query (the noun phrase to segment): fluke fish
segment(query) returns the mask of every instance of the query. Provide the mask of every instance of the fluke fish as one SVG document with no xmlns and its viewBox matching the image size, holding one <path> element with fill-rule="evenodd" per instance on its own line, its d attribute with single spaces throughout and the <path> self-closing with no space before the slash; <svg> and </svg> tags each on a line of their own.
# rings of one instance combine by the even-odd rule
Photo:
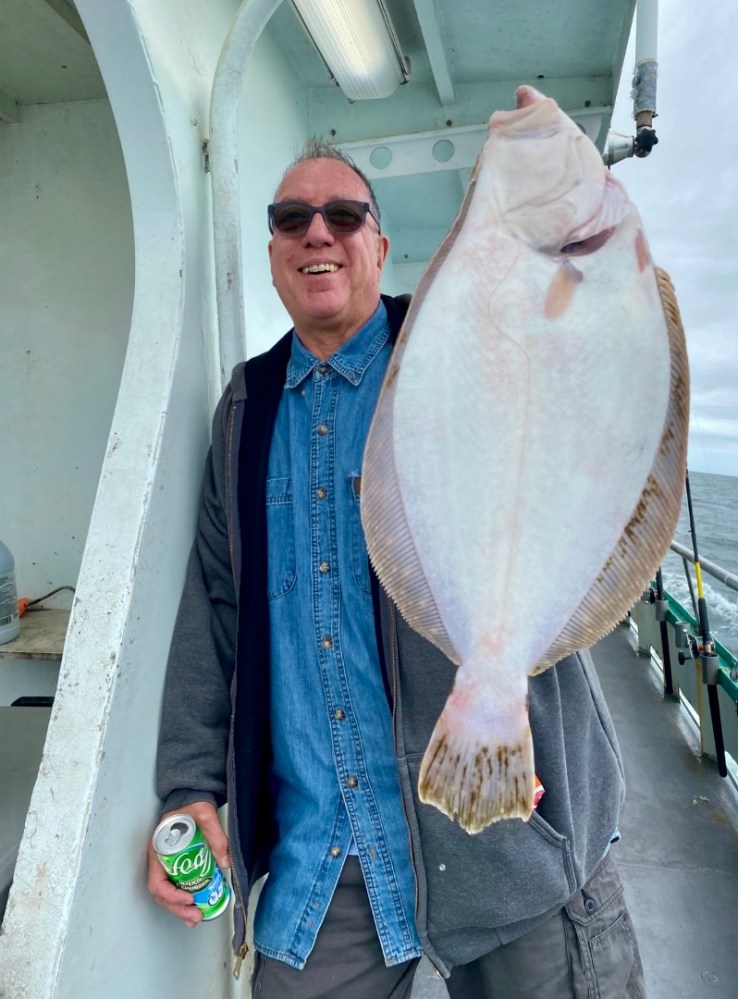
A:
<svg viewBox="0 0 738 999">
<path fill-rule="evenodd" d="M 496 112 L 458 217 L 422 277 L 394 351 L 369 434 L 363 466 L 362 515 L 370 557 L 380 580 L 409 624 L 458 664 L 455 682 L 425 754 L 419 779 L 419 794 L 473 833 L 504 817 L 529 818 L 534 803 L 535 767 L 527 709 L 528 677 L 608 634 L 636 601 L 669 546 L 679 512 L 685 470 L 689 399 L 687 354 L 678 311 L 669 279 L 654 267 L 638 213 L 592 143 L 554 101 L 526 86 L 517 89 L 517 110 Z"/>
</svg>

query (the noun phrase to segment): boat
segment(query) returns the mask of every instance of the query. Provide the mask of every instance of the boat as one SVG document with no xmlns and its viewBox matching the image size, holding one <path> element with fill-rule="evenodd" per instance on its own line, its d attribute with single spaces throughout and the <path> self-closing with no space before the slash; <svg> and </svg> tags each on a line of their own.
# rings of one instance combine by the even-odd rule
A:
<svg viewBox="0 0 738 999">
<path fill-rule="evenodd" d="M 165 664 L 194 525 L 211 412 L 234 362 L 269 347 L 289 326 L 268 270 L 266 211 L 282 172 L 309 134 L 318 134 L 347 150 L 375 185 L 393 247 L 382 288 L 390 294 L 410 293 L 459 206 L 493 109 L 512 107 L 515 87 L 529 82 L 557 99 L 615 167 L 620 158 L 656 156 L 653 104 L 657 33 L 657 0 L 542 3 L 429 0 L 357 0 L 348 6 L 365 50 L 375 30 L 381 69 L 363 76 L 330 44 L 341 13 L 335 4 L 268 0 L 3 0 L 0 12 L 0 122 L 4 327 L 0 388 L 5 431 L 0 532 L 15 558 L 19 595 L 33 601 L 62 586 L 72 587 L 27 608 L 19 638 L 0 647 L 0 898 L 4 907 L 0 947 L 1 999 L 122 999 L 246 995 L 247 968 L 235 982 L 227 918 L 190 933 L 150 901 L 145 885 L 145 846 L 158 816 L 154 764 Z M 627 621 L 594 652 L 632 770 L 621 855 L 652 996 L 729 995 L 738 965 L 729 934 L 737 869 L 735 788 L 717 774 L 710 716 L 696 705 L 699 729 L 675 695 L 702 696 L 695 668 L 706 652 L 687 611 L 650 591 Z M 636 30 L 640 108 L 630 136 L 610 133 L 630 30 Z M 725 749 L 737 758 L 735 663 L 718 650 L 717 684 Z M 660 623 L 673 650 L 672 693 L 665 698 L 651 662 L 664 662 Z M 680 743 L 649 744 L 659 727 L 685 729 Z M 658 804 L 665 806 L 659 831 L 674 833 L 668 844 L 649 840 Z M 441 985 L 425 965 L 416 985 L 417 999 Z M 682 767 L 689 770 L 678 792 L 660 793 Z"/>
</svg>

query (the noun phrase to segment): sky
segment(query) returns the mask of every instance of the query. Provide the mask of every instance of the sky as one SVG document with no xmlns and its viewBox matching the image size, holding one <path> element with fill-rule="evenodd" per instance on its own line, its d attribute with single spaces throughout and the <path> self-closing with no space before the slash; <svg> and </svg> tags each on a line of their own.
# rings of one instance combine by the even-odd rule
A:
<svg viewBox="0 0 738 999">
<path fill-rule="evenodd" d="M 690 366 L 691 396 L 689 467 L 691 471 L 738 475 L 738 212 L 738 129 L 736 125 L 736 101 L 738 97 L 738 8 L 732 4 L 694 4 L 693 0 L 660 0 L 657 117 L 654 123 L 659 142 L 648 158 L 627 160 L 613 166 L 613 175 L 621 181 L 641 214 L 654 262 L 668 272 L 675 287 L 686 336 Z M 615 132 L 634 134 L 630 93 L 635 47 L 631 37 L 611 126 Z"/>
</svg>

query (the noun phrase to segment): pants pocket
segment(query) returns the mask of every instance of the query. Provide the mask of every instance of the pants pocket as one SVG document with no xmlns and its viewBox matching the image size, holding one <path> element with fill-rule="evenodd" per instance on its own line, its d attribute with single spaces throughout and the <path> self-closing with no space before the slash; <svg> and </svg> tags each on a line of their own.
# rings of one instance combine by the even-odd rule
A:
<svg viewBox="0 0 738 999">
<path fill-rule="evenodd" d="M 572 943 L 572 965 L 579 973 L 574 974 L 576 999 L 645 999 L 646 994 L 641 961 L 637 942 L 617 870 L 612 860 L 608 855 L 585 885 L 564 907 L 569 924 L 569 937 Z"/>
</svg>

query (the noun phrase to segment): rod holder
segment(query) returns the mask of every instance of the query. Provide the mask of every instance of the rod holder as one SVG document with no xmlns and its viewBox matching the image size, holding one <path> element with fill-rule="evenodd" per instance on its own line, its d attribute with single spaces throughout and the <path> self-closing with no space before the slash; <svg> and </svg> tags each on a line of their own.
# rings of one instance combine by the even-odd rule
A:
<svg viewBox="0 0 738 999">
<path fill-rule="evenodd" d="M 717 654 L 713 652 L 708 653 L 706 652 L 701 654 L 702 666 L 702 675 L 703 683 L 709 686 L 713 686 L 717 685 L 719 673 L 719 658 Z"/>
</svg>

